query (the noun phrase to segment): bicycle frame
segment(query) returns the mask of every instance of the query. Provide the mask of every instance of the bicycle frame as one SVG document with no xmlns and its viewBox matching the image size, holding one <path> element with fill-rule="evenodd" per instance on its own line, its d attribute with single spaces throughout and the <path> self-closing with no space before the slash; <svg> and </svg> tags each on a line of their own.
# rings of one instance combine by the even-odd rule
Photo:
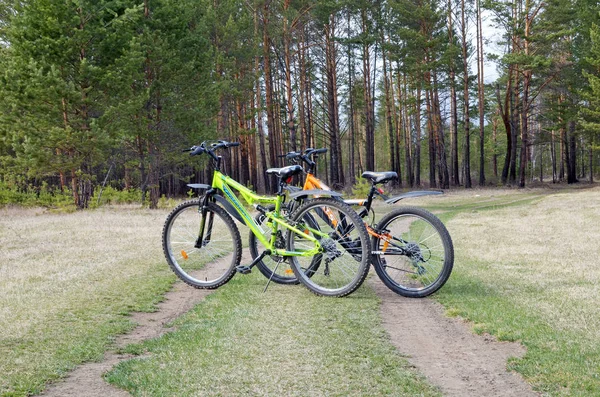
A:
<svg viewBox="0 0 600 397">
<path fill-rule="evenodd" d="M 278 195 L 274 197 L 260 196 L 228 176 L 215 169 L 213 176 L 212 187 L 212 195 L 217 191 L 223 192 L 226 200 L 233 206 L 232 208 L 239 214 L 251 231 L 272 255 L 283 256 L 302 256 L 311 257 L 323 252 L 319 241 L 314 237 L 305 233 L 289 223 L 280 216 L 281 205 L 284 199 L 284 195 Z M 302 236 L 315 244 L 315 248 L 305 251 L 288 251 L 284 249 L 279 249 L 275 247 L 275 243 L 279 226 L 280 226 Z M 272 231 L 270 239 L 265 238 L 263 229 L 257 223 L 244 207 L 232 190 L 237 191 L 249 205 L 254 205 L 257 209 L 261 208 L 258 203 L 272 204 L 276 206 L 274 211 L 264 211 L 264 215 L 271 221 L 271 225 Z M 198 242 L 203 242 L 205 215 L 204 209 L 203 213 Z M 306 225 L 303 227 L 316 235 L 324 238 L 329 236 Z M 210 196 L 207 193 L 206 200 Z M 212 220 L 209 219 L 209 227 Z"/>
<path fill-rule="evenodd" d="M 320 179 L 316 177 L 311 173 L 307 172 L 302 191 L 303 190 L 319 189 L 326 190 L 331 190 L 328 186 L 323 183 Z M 373 186 L 366 200 L 344 200 L 347 204 L 354 205 L 362 206 L 369 210 L 372 202 L 373 196 L 376 192 L 375 188 Z M 387 248 L 387 244 L 391 242 L 389 239 L 390 238 L 389 233 L 384 234 L 380 234 L 369 225 L 365 222 L 366 229 L 369 234 L 383 240 L 385 243 L 385 248 Z"/>
</svg>

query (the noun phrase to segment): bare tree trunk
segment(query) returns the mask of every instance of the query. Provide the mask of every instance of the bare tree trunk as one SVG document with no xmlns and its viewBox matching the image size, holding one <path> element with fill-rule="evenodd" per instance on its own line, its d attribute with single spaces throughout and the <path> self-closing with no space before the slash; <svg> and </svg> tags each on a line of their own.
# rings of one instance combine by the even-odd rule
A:
<svg viewBox="0 0 600 397">
<path fill-rule="evenodd" d="M 238 115 L 238 140 L 240 143 L 240 148 L 239 152 L 240 156 L 240 162 L 236 168 L 240 171 L 240 182 L 245 185 L 249 182 L 250 178 L 249 153 L 248 146 L 248 136 L 246 132 L 245 123 L 245 113 L 244 108 L 238 98 L 236 101 L 236 108 Z"/>
<path fill-rule="evenodd" d="M 349 44 L 347 47 L 347 54 L 349 71 L 348 76 L 349 83 L 348 83 L 350 119 L 350 136 L 349 159 L 349 171 L 348 176 L 350 185 L 354 185 L 356 182 L 355 165 L 356 129 L 356 125 L 354 111 L 354 96 L 353 85 L 355 70 L 353 52 Z M 350 30 L 351 23 L 350 18 L 350 12 L 348 12 L 347 17 L 348 30 Z M 347 33 L 350 37 L 350 32 Z"/>
<path fill-rule="evenodd" d="M 396 186 L 403 186 L 402 163 L 401 159 L 402 127 L 402 120 L 399 114 L 396 106 L 395 99 L 393 76 L 393 67 L 391 59 L 389 59 L 389 83 L 390 93 L 391 111 L 393 116 L 393 120 L 395 127 L 393 132 L 394 134 L 394 145 L 396 164 L 396 171 L 398 175 L 398 178 Z"/>
<path fill-rule="evenodd" d="M 449 65 L 450 95 L 450 140 L 451 152 L 450 171 L 452 184 L 456 186 L 460 186 L 460 176 L 458 153 L 458 136 L 457 132 L 458 126 L 457 103 L 456 84 L 456 73 L 454 60 L 451 60 Z M 448 0 L 448 11 L 447 13 L 449 42 L 450 46 L 454 44 L 454 30 L 452 18 L 452 2 Z"/>
<path fill-rule="evenodd" d="M 493 137 L 492 135 L 494 149 L 493 154 L 492 161 L 494 177 L 495 177 L 497 181 L 498 174 L 498 163 L 497 158 L 498 156 L 496 152 L 497 142 L 497 134 L 498 120 L 495 116 L 492 123 L 493 131 Z"/>
<path fill-rule="evenodd" d="M 254 62 L 255 84 L 255 97 L 252 102 L 256 104 L 256 111 L 252 110 L 257 120 L 257 131 L 259 142 L 260 163 L 261 167 L 258 173 L 258 181 L 256 188 L 262 193 L 270 192 L 270 182 L 265 172 L 268 167 L 267 158 L 265 139 L 263 124 L 262 98 L 260 80 L 260 62 L 257 50 Z M 257 42 L 259 41 L 258 20 L 258 12 L 255 10 L 254 21 L 254 32 Z"/>
<path fill-rule="evenodd" d="M 530 84 L 532 77 L 532 70 L 523 70 L 523 83 L 521 117 L 521 136 L 522 142 L 520 158 L 519 175 L 519 187 L 525 187 L 525 177 L 528 161 L 529 139 L 528 133 L 529 127 L 528 119 L 529 109 L 529 96 Z M 530 30 L 534 16 L 529 14 L 530 6 L 530 1 L 526 0 L 524 40 L 523 39 L 525 56 L 530 56 L 530 48 L 529 44 Z"/>
<path fill-rule="evenodd" d="M 443 126 L 441 115 L 440 103 L 439 99 L 438 90 L 437 75 L 435 71 L 433 73 L 433 105 L 435 125 L 436 153 L 437 151 L 440 183 L 440 188 L 444 189 L 448 189 L 450 184 L 446 153 Z"/>
<path fill-rule="evenodd" d="M 305 49 L 304 30 L 302 29 L 300 34 L 301 34 L 298 57 L 299 84 L 298 91 L 298 111 L 299 115 L 300 137 L 300 149 L 303 150 L 308 147 L 306 129 L 307 129 L 306 122 L 305 95 L 306 74 L 305 53 Z"/>
<path fill-rule="evenodd" d="M 427 71 L 424 79 L 428 86 L 425 93 L 427 120 L 427 125 L 429 164 L 429 184 L 430 188 L 437 188 L 436 175 L 436 150 L 434 126 L 432 104 L 432 97 L 430 73 L 431 72 Z"/>
<path fill-rule="evenodd" d="M 339 115 L 337 95 L 336 46 L 333 38 L 334 34 L 335 20 L 332 14 L 328 23 L 325 27 L 326 65 L 327 89 L 329 125 L 330 151 L 330 168 L 331 182 L 334 187 L 338 188 L 344 185 L 344 180 L 341 143 L 339 127 Z"/>
<path fill-rule="evenodd" d="M 412 134 L 410 122 L 408 115 L 409 112 L 408 107 L 408 103 L 406 100 L 408 94 L 407 91 L 407 86 L 406 75 L 403 76 L 402 80 L 403 84 L 401 86 L 400 69 L 398 66 L 397 78 L 398 92 L 398 101 L 400 108 L 400 118 L 402 121 L 401 125 L 403 126 L 402 131 L 404 137 L 405 151 L 405 159 L 406 179 L 409 186 L 413 188 L 414 182 L 414 177 L 412 163 Z M 397 141 L 400 142 L 400 136 Z"/>
<path fill-rule="evenodd" d="M 470 131 L 469 108 L 469 73 L 467 47 L 467 29 L 466 22 L 467 22 L 465 10 L 465 0 L 461 0 L 461 23 L 462 39 L 463 73 L 463 88 L 464 110 L 463 114 L 464 119 L 465 139 L 465 148 L 464 167 L 465 175 L 464 180 L 465 188 L 472 188 L 472 183 L 470 173 Z"/>
<path fill-rule="evenodd" d="M 521 140 L 522 142 L 520 154 L 519 175 L 519 180 L 518 187 L 525 187 L 525 177 L 528 160 L 527 152 L 529 143 L 528 130 L 528 104 L 529 84 L 531 76 L 531 71 L 526 71 L 524 74 L 521 116 Z"/>
<path fill-rule="evenodd" d="M 510 121 L 510 103 L 509 99 L 512 92 L 512 78 L 511 73 L 512 71 L 509 67 L 508 76 L 508 84 L 504 99 L 504 106 L 500 96 L 500 88 L 498 83 L 496 86 L 496 94 L 499 110 L 505 129 L 507 138 L 506 139 L 506 153 L 501 179 L 502 184 L 506 185 L 508 181 L 509 168 L 511 159 L 510 159 L 512 151 L 512 141 L 511 137 L 512 125 Z"/>
<path fill-rule="evenodd" d="M 421 186 L 420 173 L 421 175 L 421 138 L 422 134 L 421 129 L 421 86 L 419 85 L 416 92 L 417 92 L 415 104 L 415 119 L 416 135 L 415 158 L 415 182 L 416 186 Z"/>
<path fill-rule="evenodd" d="M 478 101 L 479 119 L 480 141 L 480 148 L 479 146 L 480 156 L 479 185 L 481 186 L 485 186 L 485 165 L 484 142 L 484 68 L 483 47 L 482 22 L 480 0 L 476 0 L 477 36 L 478 70 Z"/>
<path fill-rule="evenodd" d="M 561 124 L 560 133 L 560 158 L 559 177 L 559 181 L 565 181 L 565 165 L 567 161 L 567 154 L 568 150 L 566 144 L 566 129 Z"/>
<path fill-rule="evenodd" d="M 589 175 L 590 175 L 589 179 L 589 183 L 592 184 L 594 183 L 594 176 L 593 172 L 594 170 L 593 161 L 594 135 L 592 135 L 590 139 L 589 156 Z"/>
<path fill-rule="evenodd" d="M 388 139 L 390 159 L 390 170 L 397 171 L 398 169 L 396 159 L 395 141 L 395 137 L 394 124 L 392 120 L 392 108 L 390 96 L 390 87 L 391 83 L 389 79 L 387 68 L 386 52 L 384 49 L 382 52 L 383 63 L 384 79 L 384 84 L 386 112 L 386 123 L 388 131 Z M 383 32 L 381 32 L 381 38 L 383 43 L 385 39 L 383 36 Z M 394 185 L 397 186 L 398 181 L 394 181 Z M 391 98 L 393 99 L 393 95 Z"/>
<path fill-rule="evenodd" d="M 375 170 L 374 125 L 371 90 L 372 91 L 369 44 L 365 41 L 363 44 L 363 65 L 364 85 L 365 107 L 366 116 L 365 120 L 366 156 L 366 168 L 370 171 Z M 362 22 L 363 34 L 367 35 L 368 34 L 366 10 L 362 9 Z"/>
<path fill-rule="evenodd" d="M 551 131 L 550 152 L 551 158 L 552 178 L 552 182 L 555 183 L 558 181 L 557 165 L 556 158 L 556 147 L 555 138 L 556 132 L 554 129 Z"/>
<path fill-rule="evenodd" d="M 510 137 L 511 141 L 510 165 L 509 170 L 509 184 L 513 186 L 516 182 L 516 170 L 517 148 L 517 132 L 519 124 L 519 89 L 518 91 L 519 83 L 519 71 L 517 67 L 513 77 L 516 80 L 513 84 L 513 90 L 511 94 L 510 108 L 511 108 L 510 116 L 511 128 L 510 127 L 511 135 Z"/>
<path fill-rule="evenodd" d="M 290 40 L 291 42 L 289 22 L 287 16 L 287 12 L 291 0 L 284 0 L 283 25 L 283 37 L 284 47 L 285 69 L 285 74 L 287 114 L 288 117 L 287 124 L 289 132 L 290 148 L 293 152 L 297 150 L 296 142 L 296 129 L 294 115 L 292 92 L 291 67 Z"/>
<path fill-rule="evenodd" d="M 275 124 L 275 120 L 273 98 L 273 84 L 271 71 L 270 46 L 268 30 L 269 22 L 268 15 L 269 17 L 268 3 L 265 3 L 263 14 L 263 64 L 265 83 L 265 94 L 267 118 L 267 126 L 269 137 L 269 146 L 270 164 L 273 168 L 277 166 L 277 150 L 278 146 L 277 141 L 277 136 Z M 267 179 L 266 183 L 267 187 L 270 183 Z"/>
<path fill-rule="evenodd" d="M 576 123 L 573 119 L 568 122 L 568 152 L 566 153 L 567 157 L 567 183 L 570 184 L 578 182 L 576 174 L 576 146 L 575 127 Z"/>
</svg>

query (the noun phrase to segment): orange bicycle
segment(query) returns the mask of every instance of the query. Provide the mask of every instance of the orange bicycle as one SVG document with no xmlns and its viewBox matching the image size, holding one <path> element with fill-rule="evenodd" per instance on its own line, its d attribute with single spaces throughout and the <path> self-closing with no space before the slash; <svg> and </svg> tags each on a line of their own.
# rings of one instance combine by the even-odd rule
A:
<svg viewBox="0 0 600 397">
<path fill-rule="evenodd" d="M 372 216 L 364 223 L 371 238 L 371 261 L 377 274 L 387 287 L 400 295 L 408 297 L 424 297 L 430 295 L 440 289 L 448 279 L 453 268 L 454 256 L 452 240 L 444 224 L 432 213 L 421 208 L 410 206 L 404 206 L 394 209 L 375 222 L 375 213 L 372 207 L 374 198 L 380 198 L 389 204 L 393 204 L 405 198 L 441 194 L 437 191 L 415 191 L 392 197 L 387 197 L 379 186 L 397 177 L 396 172 L 375 172 L 367 171 L 361 175 L 372 183 L 366 199 L 357 199 L 343 200 L 346 204 L 361 207 L 357 212 L 362 219 Z M 317 156 L 327 152 L 327 148 L 320 149 L 307 149 L 302 152 L 291 152 L 281 156 L 296 164 L 303 162 L 306 166 L 303 188 L 288 186 L 290 202 L 286 203 L 284 212 L 291 213 L 303 200 L 319 191 L 332 190 L 314 175 Z M 275 282 L 283 284 L 294 284 L 298 282 L 289 264 L 281 266 L 280 258 L 266 257 L 256 263 L 260 271 Z M 249 246 L 253 259 L 259 255 L 260 241 L 251 233 Z M 306 273 L 310 274 L 311 268 L 318 267 L 314 260 L 301 265 Z M 356 248 L 356 244 L 347 243 L 344 247 L 351 255 Z M 326 221 L 331 217 L 325 211 L 315 215 Z M 260 225 L 268 220 L 260 213 L 255 221 Z M 285 244 L 283 236 L 277 236 L 280 245 Z M 307 220 L 308 223 L 317 223 L 316 220 Z"/>
</svg>

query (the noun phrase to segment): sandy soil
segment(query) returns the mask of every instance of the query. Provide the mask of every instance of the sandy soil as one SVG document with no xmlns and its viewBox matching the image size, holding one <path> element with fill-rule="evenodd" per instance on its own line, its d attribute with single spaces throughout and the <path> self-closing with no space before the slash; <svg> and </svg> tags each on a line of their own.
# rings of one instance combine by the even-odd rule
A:
<svg viewBox="0 0 600 397">
<path fill-rule="evenodd" d="M 499 342 L 489 335 L 480 336 L 473 334 L 468 324 L 460 319 L 445 317 L 443 306 L 430 299 L 417 299 L 403 298 L 390 290 L 376 278 L 371 278 L 370 283 L 382 300 L 381 308 L 383 324 L 393 343 L 404 356 L 433 384 L 439 387 L 444 396 L 474 396 L 481 397 L 504 396 L 538 396 L 524 380 L 516 373 L 506 371 L 506 365 L 508 357 L 520 357 L 526 352 L 519 343 Z"/>
</svg>

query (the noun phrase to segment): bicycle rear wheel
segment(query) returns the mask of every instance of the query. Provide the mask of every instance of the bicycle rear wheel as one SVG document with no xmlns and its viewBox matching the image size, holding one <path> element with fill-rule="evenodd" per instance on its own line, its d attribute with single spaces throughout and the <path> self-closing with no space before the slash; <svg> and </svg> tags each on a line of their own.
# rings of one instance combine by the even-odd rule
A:
<svg viewBox="0 0 600 397">
<path fill-rule="evenodd" d="M 240 233 L 228 213 L 214 203 L 207 203 L 205 216 L 203 218 L 198 199 L 180 204 L 169 214 L 163 228 L 163 250 L 168 263 L 171 268 L 178 277 L 186 283 L 197 288 L 214 289 L 228 282 L 235 275 L 236 267 L 240 263 L 242 247 Z M 202 241 L 197 241 L 202 224 L 204 228 Z"/>
<path fill-rule="evenodd" d="M 298 284 L 299 282 L 293 272 L 289 263 L 285 261 L 278 264 L 280 258 L 272 256 L 266 256 L 260 261 L 256 265 L 259 270 L 266 278 L 270 278 L 274 282 L 280 284 Z M 249 248 L 252 258 L 255 259 L 266 249 L 254 234 L 250 230 L 249 239 Z M 271 227 L 266 225 L 268 219 L 261 213 L 254 218 L 257 224 L 264 227 L 265 232 L 264 236 L 269 239 L 272 231 Z M 285 249 L 286 243 L 282 232 L 279 230 L 276 245 L 277 248 Z M 290 214 L 287 208 L 281 208 L 281 214 L 286 217 Z M 274 206 L 267 206 L 267 210 L 274 211 Z"/>
<path fill-rule="evenodd" d="M 291 231 L 287 232 L 286 239 L 288 251 L 305 251 L 314 248 L 314 243 L 307 239 L 307 235 L 315 237 L 323 249 L 323 253 L 311 257 L 297 256 L 292 256 L 288 258 L 294 272 L 299 281 L 315 294 L 327 296 L 345 296 L 353 292 L 362 284 L 368 272 L 370 263 L 370 242 L 364 223 L 352 208 L 342 202 L 327 198 L 320 198 L 307 201 L 294 211 L 290 218 L 303 233 L 297 234 Z"/>
<path fill-rule="evenodd" d="M 428 296 L 440 289 L 448 279 L 453 267 L 454 256 L 452 240 L 446 228 L 438 218 L 428 211 L 415 207 L 403 207 L 390 212 L 381 219 L 375 228 L 381 237 L 372 237 L 372 245 L 373 251 L 372 262 L 379 277 L 386 286 L 398 294 L 407 297 L 418 298 Z"/>
</svg>

